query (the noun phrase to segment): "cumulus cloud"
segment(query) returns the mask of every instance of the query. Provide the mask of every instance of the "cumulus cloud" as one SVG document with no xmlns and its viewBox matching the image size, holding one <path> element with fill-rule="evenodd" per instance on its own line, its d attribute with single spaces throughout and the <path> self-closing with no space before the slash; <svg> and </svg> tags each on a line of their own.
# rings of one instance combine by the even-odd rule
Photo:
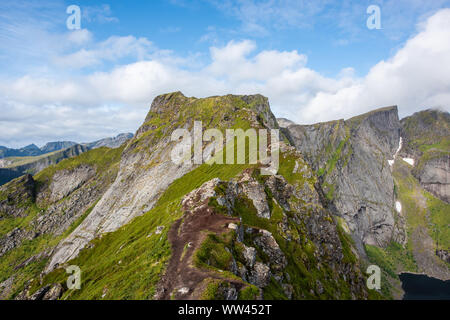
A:
<svg viewBox="0 0 450 320">
<path fill-rule="evenodd" d="M 240 94 L 260 93 L 268 97 L 275 115 L 289 118 L 299 123 L 310 123 L 350 117 L 377 107 L 398 104 L 402 117 L 424 108 L 437 107 L 450 110 L 450 9 L 443 9 L 419 25 L 417 32 L 389 60 L 378 62 L 365 77 L 356 77 L 353 68 L 345 68 L 335 77 L 327 77 L 308 67 L 306 56 L 296 51 L 258 50 L 256 42 L 247 40 L 230 42 L 222 47 L 211 47 L 210 52 L 210 61 L 198 68 L 190 68 L 192 61 L 178 57 L 171 53 L 163 54 L 152 48 L 150 40 L 130 37 L 116 38 L 95 44 L 89 53 L 94 61 L 107 60 L 130 54 L 128 44 L 112 52 L 110 43 L 118 40 L 135 44 L 134 52 L 140 52 L 135 48 L 142 48 L 144 60 L 117 66 L 111 70 L 73 76 L 69 78 L 25 76 L 0 82 L 0 90 L 2 115 L 0 119 L 0 144 L 27 142 L 44 142 L 48 140 L 68 139 L 81 141 L 136 129 L 143 120 L 153 98 L 158 94 L 179 90 L 190 96 L 202 97 L 229 93 Z"/>
<path fill-rule="evenodd" d="M 303 118 L 309 122 L 315 119 L 328 120 L 334 117 L 348 117 L 355 114 L 378 106 L 393 105 L 398 105 L 403 116 L 424 108 L 435 107 L 450 110 L 450 41 L 450 9 L 444 9 L 435 14 L 419 26 L 419 33 L 410 39 L 406 43 L 393 57 L 386 61 L 382 61 L 375 65 L 364 78 L 356 81 L 350 85 L 335 91 L 325 91 L 319 92 L 302 109 L 302 113 L 297 116 L 298 122 Z"/>
</svg>

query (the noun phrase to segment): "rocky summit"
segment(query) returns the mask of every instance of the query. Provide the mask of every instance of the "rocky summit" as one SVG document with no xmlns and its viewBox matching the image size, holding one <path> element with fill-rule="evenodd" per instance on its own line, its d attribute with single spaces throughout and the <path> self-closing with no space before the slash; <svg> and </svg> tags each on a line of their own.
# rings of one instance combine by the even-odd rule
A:
<svg viewBox="0 0 450 320">
<path fill-rule="evenodd" d="M 353 118 L 309 125 L 299 125 L 287 119 L 276 119 L 270 108 L 268 99 L 260 95 L 227 95 L 198 99 L 175 92 L 156 97 L 143 123 L 134 136 L 126 135 L 85 145 L 70 146 L 88 149 L 17 178 L 0 187 L 0 299 L 87 299 L 400 299 L 403 294 L 399 276 L 400 272 L 419 272 L 444 280 L 450 279 L 449 265 L 450 237 L 449 226 L 450 116 L 446 112 L 427 110 L 399 120 L 397 106 L 382 108 Z M 262 173 L 267 166 L 263 159 L 229 162 L 222 161 L 231 149 L 250 151 L 250 139 L 236 140 L 238 145 L 229 148 L 212 139 L 196 140 L 195 133 L 198 120 L 203 124 L 200 135 L 212 128 L 224 133 L 229 129 L 278 130 L 277 140 L 271 137 L 266 146 L 269 152 L 279 152 L 277 170 L 268 175 Z M 194 140 L 192 157 L 200 150 L 204 161 L 173 161 L 173 151 L 181 143 L 172 136 L 177 129 L 184 129 Z M 381 269 L 381 285 L 377 289 L 367 285 L 369 264 Z M 81 270 L 79 288 L 73 288 L 67 280 L 70 275 L 67 270 Z M 48 150 L 60 148 L 61 144 L 50 144 Z M 259 148 L 265 148 L 259 135 Z M 278 139 L 279 148 L 272 148 Z"/>
</svg>

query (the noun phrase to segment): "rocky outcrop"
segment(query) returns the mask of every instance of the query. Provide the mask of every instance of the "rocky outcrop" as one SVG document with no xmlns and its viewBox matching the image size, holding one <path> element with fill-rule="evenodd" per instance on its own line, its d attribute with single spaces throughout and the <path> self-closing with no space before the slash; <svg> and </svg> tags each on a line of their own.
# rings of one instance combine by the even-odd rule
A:
<svg viewBox="0 0 450 320">
<path fill-rule="evenodd" d="M 28 287 L 15 298 L 15 300 L 57 300 L 61 297 L 64 292 L 64 287 L 60 284 L 54 284 L 52 285 L 47 285 L 39 289 L 34 293 L 30 294 L 29 290 L 30 288 Z"/>
<path fill-rule="evenodd" d="M 439 258 L 448 263 L 450 263 L 450 252 L 446 250 L 440 249 L 442 250 L 436 250 L 436 254 Z"/>
<path fill-rule="evenodd" d="M 450 204 L 450 154 L 448 154 L 438 152 L 434 157 L 430 157 L 427 159 L 423 159 L 419 162 L 419 166 L 416 170 L 412 171 L 419 181 L 423 188 L 442 200 Z"/>
<path fill-rule="evenodd" d="M 316 171 L 320 177 L 320 183 L 328 199 L 336 208 L 336 214 L 344 218 L 358 243 L 359 251 L 364 253 L 362 243 L 385 246 L 393 239 L 397 239 L 401 242 L 405 240 L 404 231 L 395 227 L 394 194 L 394 185 L 390 167 L 387 161 L 392 159 L 399 145 L 400 135 L 400 125 L 396 106 L 377 110 L 345 121 L 341 120 L 311 125 L 289 125 L 287 130 L 297 149 L 301 151 L 307 161 Z"/>
<path fill-rule="evenodd" d="M 24 217 L 27 213 L 25 204 L 34 202 L 36 197 L 36 183 L 31 175 L 25 175 L 10 183 L 10 184 L 6 186 L 0 187 L 0 219 L 8 217 Z"/>
<path fill-rule="evenodd" d="M 402 130 L 402 135 L 404 138 L 404 146 L 402 152 L 403 156 L 415 159 L 415 167 L 412 174 L 418 179 L 423 188 L 442 200 L 450 203 L 450 151 L 449 147 L 450 139 L 450 113 L 437 110 L 425 110 L 414 114 L 401 120 Z"/>
<path fill-rule="evenodd" d="M 74 191 L 84 184 L 88 180 L 94 176 L 96 172 L 96 170 L 90 166 L 83 165 L 73 170 L 68 170 L 58 171 L 53 177 L 52 181 L 50 185 L 50 201 L 55 202 L 60 200 L 67 196 Z"/>
<path fill-rule="evenodd" d="M 19 228 L 15 228 L 4 236 L 0 238 L 0 257 L 2 256 L 9 251 L 17 247 L 25 240 L 31 240 L 35 238 L 37 234 L 33 231 L 31 230 L 27 230 Z"/>
<path fill-rule="evenodd" d="M 218 278 L 236 288 L 239 293 L 244 284 L 239 285 L 223 275 L 223 271 L 230 271 L 243 280 L 257 287 L 261 293 L 273 282 L 283 290 L 280 294 L 284 295 L 288 298 L 301 298 L 300 291 L 307 290 L 303 295 L 318 295 L 325 294 L 325 287 L 330 288 L 336 285 L 335 281 L 342 277 L 351 292 L 351 297 L 366 297 L 364 281 L 357 264 L 350 262 L 357 249 L 344 253 L 343 246 L 352 246 L 339 235 L 338 227 L 329 211 L 322 206 L 320 196 L 312 185 L 314 179 L 310 170 L 293 147 L 283 144 L 281 148 L 283 152 L 295 157 L 305 168 L 303 173 L 309 180 L 298 179 L 290 184 L 283 175 L 264 177 L 258 177 L 255 170 L 246 170 L 230 181 L 222 181 L 216 178 L 207 182 L 185 196 L 182 202 L 185 214 L 172 228 L 168 235 L 171 240 L 173 254 L 165 275 L 159 287 L 157 297 L 166 298 L 177 288 L 187 288 L 184 294 L 174 293 L 176 299 L 187 299 L 193 296 L 206 278 Z M 198 236 L 200 229 L 204 232 L 214 230 L 219 235 L 231 231 L 235 239 L 227 243 L 224 249 L 230 256 L 231 263 L 224 269 L 207 259 L 208 269 L 195 269 L 192 262 L 196 252 L 202 245 Z M 297 264 L 304 264 L 308 271 L 322 276 L 301 290 L 287 270 L 288 266 L 295 269 Z M 250 221 L 248 214 L 255 215 L 271 231 Z M 288 247 L 300 254 L 294 259 Z M 181 253 L 186 243 L 190 245 L 185 253 Z M 335 298 L 340 296 L 341 292 L 335 292 Z M 238 222 L 224 223 L 227 219 Z M 280 243 L 285 243 L 283 248 Z"/>
</svg>

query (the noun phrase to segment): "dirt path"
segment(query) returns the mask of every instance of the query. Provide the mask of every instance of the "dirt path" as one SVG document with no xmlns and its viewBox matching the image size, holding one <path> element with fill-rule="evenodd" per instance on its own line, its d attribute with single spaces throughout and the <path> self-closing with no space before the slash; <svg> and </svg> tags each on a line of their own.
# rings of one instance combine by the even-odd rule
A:
<svg viewBox="0 0 450 320">
<path fill-rule="evenodd" d="M 155 299 L 198 299 L 201 291 L 200 285 L 205 278 L 223 279 L 216 273 L 205 270 L 201 270 L 193 266 L 193 255 L 195 251 L 201 244 L 209 231 L 218 234 L 231 231 L 227 226 L 231 223 L 239 223 L 238 218 L 215 213 L 207 204 L 203 205 L 193 210 L 185 210 L 184 216 L 173 224 L 169 231 L 168 238 L 172 246 L 172 255 L 169 261 L 165 274 L 159 284 Z M 234 284 L 238 289 L 245 285 L 241 282 L 231 279 L 226 280 Z"/>
</svg>

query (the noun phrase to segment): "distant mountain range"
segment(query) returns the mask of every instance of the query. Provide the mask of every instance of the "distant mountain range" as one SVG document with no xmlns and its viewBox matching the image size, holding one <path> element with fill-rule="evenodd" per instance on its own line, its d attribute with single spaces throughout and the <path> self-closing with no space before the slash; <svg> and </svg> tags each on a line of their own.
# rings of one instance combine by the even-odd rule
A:
<svg viewBox="0 0 450 320">
<path fill-rule="evenodd" d="M 93 142 L 85 143 L 79 143 L 71 141 L 64 141 L 50 142 L 41 148 L 40 148 L 34 144 L 29 145 L 19 149 L 9 148 L 4 146 L 0 146 L 0 159 L 10 157 L 23 157 L 38 156 L 57 151 L 66 149 L 79 144 L 86 146 L 89 150 L 92 149 L 98 148 L 103 146 L 111 148 L 116 148 L 122 145 L 126 141 L 133 137 L 133 133 L 122 133 L 115 137 L 110 137 L 99 140 Z"/>
<path fill-rule="evenodd" d="M 12 149 L 4 147 L 0 147 L 0 186 L 24 174 L 31 174 L 33 175 L 54 164 L 56 164 L 65 159 L 77 156 L 89 150 L 105 147 L 116 149 L 135 135 L 128 133 L 124 133 L 117 136 L 103 139 L 88 143 L 83 143 L 79 144 L 75 142 L 68 141 L 50 142 L 41 148 L 33 144 L 20 149 Z"/>
</svg>

